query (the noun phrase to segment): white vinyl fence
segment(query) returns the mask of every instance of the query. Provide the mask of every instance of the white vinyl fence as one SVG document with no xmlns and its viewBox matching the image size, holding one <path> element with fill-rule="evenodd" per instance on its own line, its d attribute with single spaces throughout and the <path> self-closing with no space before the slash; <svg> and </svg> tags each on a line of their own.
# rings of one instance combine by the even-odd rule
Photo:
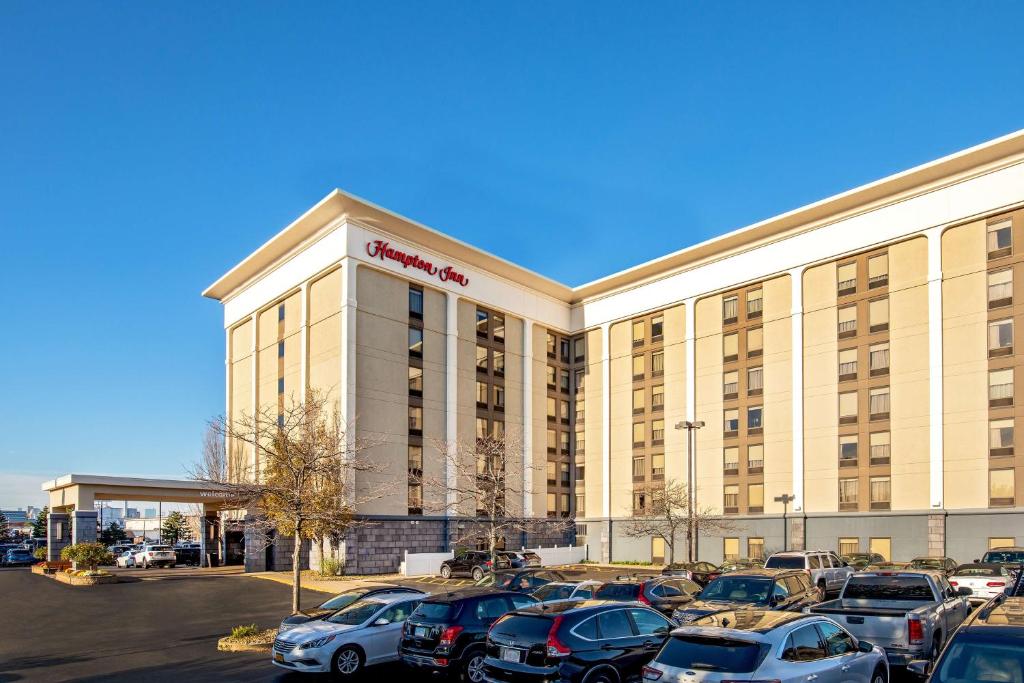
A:
<svg viewBox="0 0 1024 683">
<path fill-rule="evenodd" d="M 415 576 L 438 575 L 443 561 L 454 558 L 453 552 L 435 553 L 410 553 L 406 552 L 399 571 L 404 576 Z M 542 566 L 548 566 L 580 563 L 587 558 L 587 545 L 581 546 L 557 546 L 549 548 L 537 548 L 527 549 L 540 555 Z"/>
</svg>

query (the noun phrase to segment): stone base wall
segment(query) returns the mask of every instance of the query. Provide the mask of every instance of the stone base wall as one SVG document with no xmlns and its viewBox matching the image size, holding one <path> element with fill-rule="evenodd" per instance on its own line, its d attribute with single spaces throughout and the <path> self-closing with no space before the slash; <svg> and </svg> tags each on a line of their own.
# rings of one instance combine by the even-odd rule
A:
<svg viewBox="0 0 1024 683">
<path fill-rule="evenodd" d="M 397 572 L 406 552 L 413 553 L 434 553 L 448 550 L 445 532 L 447 523 L 442 519 L 375 519 L 353 530 L 346 539 L 343 553 L 345 574 L 384 574 Z"/>
</svg>

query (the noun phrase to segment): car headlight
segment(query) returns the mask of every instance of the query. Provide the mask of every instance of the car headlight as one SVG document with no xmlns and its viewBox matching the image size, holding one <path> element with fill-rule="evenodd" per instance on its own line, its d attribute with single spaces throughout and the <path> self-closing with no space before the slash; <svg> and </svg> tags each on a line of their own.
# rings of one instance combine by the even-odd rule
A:
<svg viewBox="0 0 1024 683">
<path fill-rule="evenodd" d="M 329 635 L 310 641 L 304 643 L 300 645 L 300 649 L 313 649 L 321 647 L 335 639 L 335 635 Z"/>
</svg>

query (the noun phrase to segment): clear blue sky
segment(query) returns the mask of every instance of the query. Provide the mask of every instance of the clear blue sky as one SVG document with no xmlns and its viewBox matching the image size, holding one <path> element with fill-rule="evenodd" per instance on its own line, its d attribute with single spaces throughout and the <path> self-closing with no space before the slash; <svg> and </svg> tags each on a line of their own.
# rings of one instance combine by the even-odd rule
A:
<svg viewBox="0 0 1024 683">
<path fill-rule="evenodd" d="M 0 507 L 33 502 L 40 479 L 71 471 L 181 475 L 198 451 L 205 420 L 223 409 L 223 337 L 220 306 L 199 296 L 204 287 L 334 187 L 340 187 L 569 284 L 577 284 L 1024 126 L 1024 61 L 1018 52 L 1024 11 L 1019 3 L 606 3 L 593 2 L 495 3 L 61 3 L 0 3 L 0 291 L 5 303 L 0 348 L 6 389 L 0 393 Z"/>
</svg>

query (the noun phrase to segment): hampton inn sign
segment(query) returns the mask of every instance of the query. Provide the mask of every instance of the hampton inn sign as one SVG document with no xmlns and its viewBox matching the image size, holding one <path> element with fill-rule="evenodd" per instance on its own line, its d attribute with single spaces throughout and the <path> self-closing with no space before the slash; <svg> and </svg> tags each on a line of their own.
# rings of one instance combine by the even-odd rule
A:
<svg viewBox="0 0 1024 683">
<path fill-rule="evenodd" d="M 367 253 L 370 257 L 382 260 L 391 260 L 401 264 L 405 269 L 410 267 L 424 271 L 428 274 L 436 277 L 443 282 L 454 282 L 464 287 L 469 284 L 469 278 L 458 272 L 451 265 L 440 268 L 429 261 L 423 259 L 417 254 L 409 254 L 394 248 L 388 242 L 381 240 L 375 240 L 366 244 Z"/>
</svg>

